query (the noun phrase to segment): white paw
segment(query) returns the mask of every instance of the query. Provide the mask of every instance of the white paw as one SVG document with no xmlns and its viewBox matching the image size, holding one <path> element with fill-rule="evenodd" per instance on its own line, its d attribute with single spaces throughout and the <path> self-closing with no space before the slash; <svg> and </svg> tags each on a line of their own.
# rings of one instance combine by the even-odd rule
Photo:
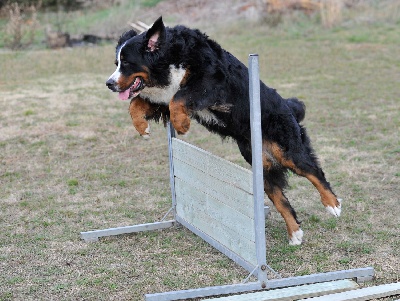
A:
<svg viewBox="0 0 400 301">
<path fill-rule="evenodd" d="M 325 207 L 328 212 L 334 216 L 339 217 L 341 213 L 341 207 L 342 199 L 337 199 L 339 203 L 339 206 L 335 207 L 327 206 Z"/>
<path fill-rule="evenodd" d="M 292 235 L 289 240 L 289 245 L 300 245 L 302 242 L 303 235 L 303 231 L 300 229 L 298 230 L 293 232 Z"/>
<path fill-rule="evenodd" d="M 149 133 L 150 135 L 150 125 L 147 125 L 149 126 L 145 129 L 145 133 L 147 134 L 141 135 L 144 139 L 148 139 L 150 137 Z"/>
</svg>

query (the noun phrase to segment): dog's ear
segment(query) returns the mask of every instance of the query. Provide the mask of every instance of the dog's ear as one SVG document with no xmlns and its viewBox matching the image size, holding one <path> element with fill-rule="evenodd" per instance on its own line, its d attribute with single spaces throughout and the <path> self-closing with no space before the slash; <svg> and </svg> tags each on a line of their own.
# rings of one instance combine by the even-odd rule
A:
<svg viewBox="0 0 400 301">
<path fill-rule="evenodd" d="M 146 39 L 147 47 L 148 51 L 153 52 L 157 50 L 161 47 L 165 40 L 166 34 L 166 30 L 161 16 L 160 16 L 146 33 Z"/>
</svg>

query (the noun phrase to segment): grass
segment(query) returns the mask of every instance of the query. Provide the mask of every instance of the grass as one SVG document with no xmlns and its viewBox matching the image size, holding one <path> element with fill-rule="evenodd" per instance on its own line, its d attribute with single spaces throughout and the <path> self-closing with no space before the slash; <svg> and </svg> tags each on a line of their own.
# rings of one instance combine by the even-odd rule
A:
<svg viewBox="0 0 400 301">
<path fill-rule="evenodd" d="M 170 207 L 169 175 L 166 134 L 162 125 L 152 124 L 152 138 L 144 141 L 134 132 L 127 109 L 127 105 L 106 89 L 104 82 L 113 71 L 114 44 L 95 48 L 65 49 L 55 51 L 41 50 L 30 52 L 0 52 L 0 75 L 0 224 L 2 228 L 0 235 L 0 300 L 142 300 L 145 293 L 236 283 L 245 279 L 247 273 L 190 232 L 180 228 L 101 239 L 98 243 L 89 244 L 79 240 L 80 231 L 159 221 Z M 306 125 L 325 172 L 337 195 L 344 199 L 342 217 L 336 220 L 326 213 L 314 188 L 304 179 L 291 175 L 287 195 L 298 212 L 305 235 L 305 244 L 297 248 L 288 245 L 284 222 L 274 208 L 267 222 L 267 258 L 272 268 L 285 277 L 327 271 L 372 266 L 376 269 L 376 280 L 368 285 L 399 281 L 399 217 L 400 107 L 398 87 L 400 79 L 400 29 L 389 24 L 346 27 L 325 30 L 305 26 L 286 31 L 285 24 L 280 28 L 229 26 L 216 29 L 212 37 L 245 63 L 249 52 L 259 52 L 261 77 L 269 86 L 274 87 L 284 96 L 297 96 L 307 103 Z M 231 141 L 223 141 L 194 124 L 190 135 L 184 139 L 231 161 L 248 167 Z"/>
</svg>

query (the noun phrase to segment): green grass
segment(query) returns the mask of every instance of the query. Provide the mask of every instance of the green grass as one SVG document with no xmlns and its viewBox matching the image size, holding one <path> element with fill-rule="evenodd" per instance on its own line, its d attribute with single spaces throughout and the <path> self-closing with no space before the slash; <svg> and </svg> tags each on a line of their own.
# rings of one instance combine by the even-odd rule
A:
<svg viewBox="0 0 400 301">
<path fill-rule="evenodd" d="M 163 0 L 141 0 L 141 5 L 145 7 L 153 7 L 157 5 L 158 3 L 162 1 Z"/>
<path fill-rule="evenodd" d="M 0 265 L 6 267 L 0 275 L 0 300 L 68 299 L 111 300 L 143 300 L 143 294 L 148 293 L 241 282 L 248 274 L 199 238 L 182 228 L 106 238 L 90 245 L 80 240 L 78 232 L 90 230 L 159 221 L 171 206 L 166 135 L 162 125 L 152 124 L 152 135 L 150 140 L 142 140 L 132 127 L 126 103 L 118 101 L 116 96 L 106 89 L 104 82 L 113 71 L 114 44 L 95 48 L 42 50 L 27 52 L 0 52 L 0 76 L 0 226 Z M 294 175 L 289 176 L 290 188 L 286 194 L 297 211 L 305 234 L 304 246 L 296 247 L 288 246 L 285 223 L 273 207 L 267 221 L 267 259 L 272 268 L 285 277 L 319 272 L 371 266 L 376 270 L 375 284 L 398 281 L 399 259 L 399 210 L 400 112 L 398 86 L 400 79 L 400 29 L 389 24 L 375 24 L 368 26 L 339 27 L 332 30 L 317 28 L 313 22 L 299 26 L 285 23 L 273 29 L 264 26 L 236 24 L 215 28 L 212 37 L 246 64 L 248 53 L 259 53 L 261 78 L 285 97 L 297 96 L 308 105 L 305 123 L 326 174 L 337 195 L 344 199 L 342 216 L 338 219 L 331 218 L 325 211 L 314 188 L 305 180 Z M 221 143 L 220 139 L 194 123 L 190 135 L 183 139 L 248 168 L 234 144 L 229 141 Z"/>
</svg>

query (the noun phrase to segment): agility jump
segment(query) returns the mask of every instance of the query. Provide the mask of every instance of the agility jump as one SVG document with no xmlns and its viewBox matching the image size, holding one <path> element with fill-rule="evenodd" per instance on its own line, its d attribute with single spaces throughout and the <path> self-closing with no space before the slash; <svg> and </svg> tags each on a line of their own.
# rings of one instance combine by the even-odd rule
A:
<svg viewBox="0 0 400 301">
<path fill-rule="evenodd" d="M 170 179 L 172 198 L 172 207 L 160 222 L 85 232 L 81 232 L 81 238 L 87 241 L 96 241 L 99 237 L 167 228 L 177 224 L 181 224 L 199 236 L 245 269 L 250 272 L 244 283 L 151 294 L 146 295 L 146 301 L 160 301 L 175 300 L 261 290 L 324 282 L 352 278 L 361 282 L 372 279 L 374 272 L 372 267 L 307 275 L 303 276 L 269 280 L 267 275 L 270 268 L 267 263 L 266 257 L 264 188 L 261 123 L 260 96 L 260 85 L 257 55 L 249 55 L 249 90 L 251 117 L 251 132 L 252 172 L 232 163 L 217 157 L 199 148 L 175 138 L 175 131 L 169 122 L 167 129 L 169 145 L 170 171 Z M 254 282 L 247 282 L 252 274 L 258 280 Z M 170 214 L 174 215 L 172 220 L 163 220 Z"/>
</svg>

